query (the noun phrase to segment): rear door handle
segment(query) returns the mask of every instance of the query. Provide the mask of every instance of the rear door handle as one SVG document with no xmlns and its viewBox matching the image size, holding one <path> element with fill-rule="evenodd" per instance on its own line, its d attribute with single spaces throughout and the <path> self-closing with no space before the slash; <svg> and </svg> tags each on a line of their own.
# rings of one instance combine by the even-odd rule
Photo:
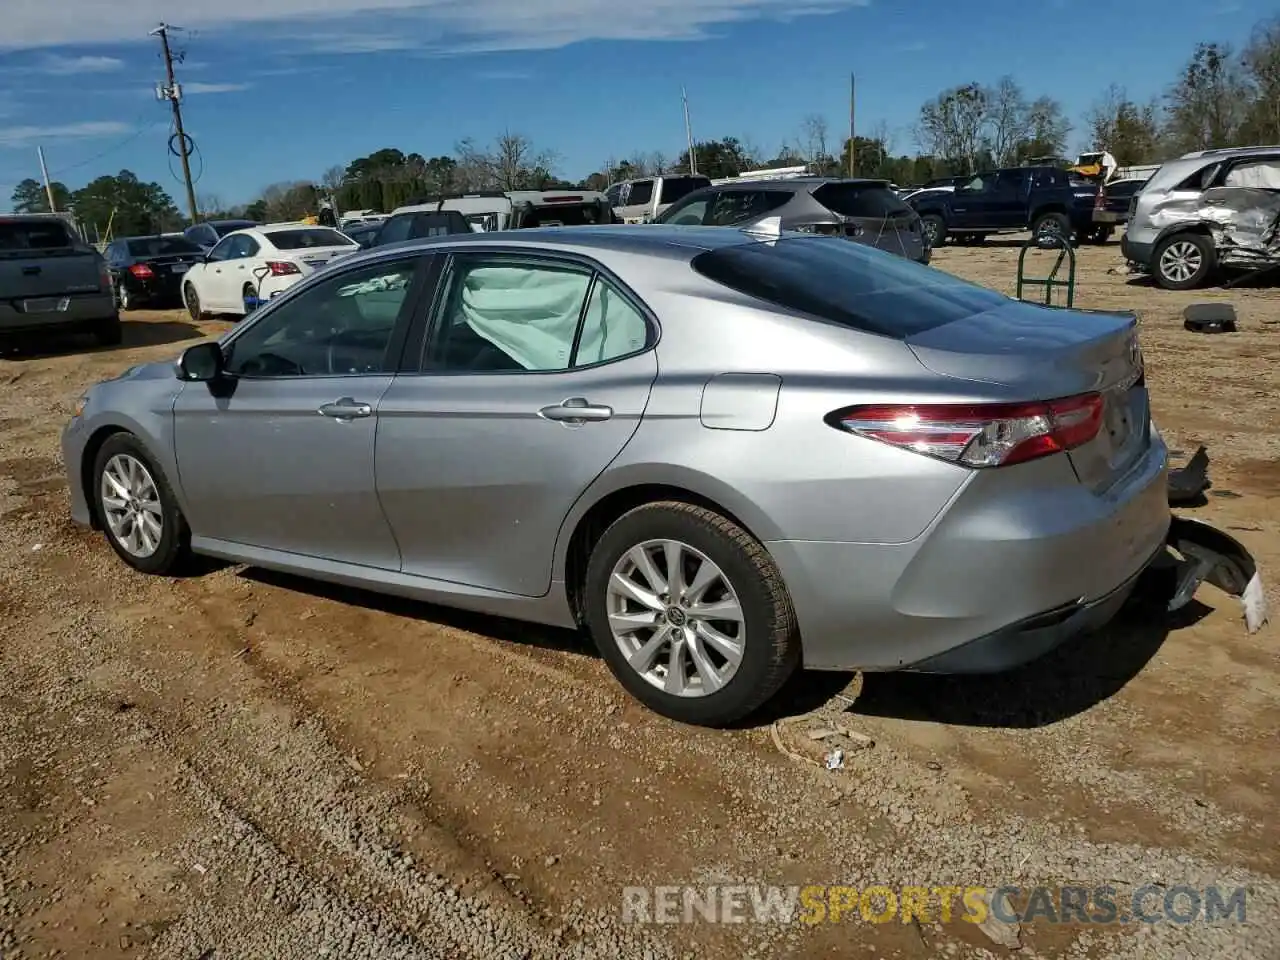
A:
<svg viewBox="0 0 1280 960">
<path fill-rule="evenodd" d="M 42 272 L 42 268 L 39 266 L 30 266 L 22 268 L 21 272 L 23 276 L 34 276 L 38 275 Z"/>
<path fill-rule="evenodd" d="M 345 397 L 335 401 L 325 404 L 318 408 L 318 413 L 324 416 L 342 421 L 370 417 L 373 412 L 372 406 L 365 403 L 360 403 L 349 397 Z"/>
<path fill-rule="evenodd" d="M 539 410 L 539 415 L 545 419 L 570 424 L 579 424 L 587 422 L 600 422 L 609 420 L 614 414 L 610 406 L 592 404 L 582 397 L 571 397 L 558 404 L 544 407 Z"/>
</svg>

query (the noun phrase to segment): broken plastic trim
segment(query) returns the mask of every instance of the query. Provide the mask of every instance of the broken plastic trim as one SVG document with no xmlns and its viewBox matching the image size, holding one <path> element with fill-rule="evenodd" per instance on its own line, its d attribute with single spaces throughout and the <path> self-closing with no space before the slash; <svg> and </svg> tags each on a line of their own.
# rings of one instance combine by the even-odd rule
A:
<svg viewBox="0 0 1280 960">
<path fill-rule="evenodd" d="M 1268 620 L 1264 589 L 1255 560 L 1246 548 L 1230 535 L 1204 522 L 1187 517 L 1173 516 L 1166 542 L 1184 559 L 1178 564 L 1176 588 L 1167 608 L 1171 613 L 1181 609 L 1190 602 L 1201 583 L 1208 582 L 1228 593 L 1241 599 L 1248 633 L 1256 633 Z"/>
</svg>

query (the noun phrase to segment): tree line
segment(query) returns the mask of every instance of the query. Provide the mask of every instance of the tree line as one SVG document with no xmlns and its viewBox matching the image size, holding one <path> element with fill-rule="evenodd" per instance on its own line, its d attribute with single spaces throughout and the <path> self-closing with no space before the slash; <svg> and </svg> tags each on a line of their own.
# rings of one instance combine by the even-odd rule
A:
<svg viewBox="0 0 1280 960">
<path fill-rule="evenodd" d="M 853 173 L 905 185 L 1039 158 L 1063 157 L 1074 129 L 1060 102 L 1048 95 L 1031 96 L 1008 75 L 993 84 L 964 83 L 944 91 L 922 105 L 912 130 L 915 152 L 900 151 L 885 123 L 855 138 L 833 137 L 824 116 L 804 116 L 795 135 L 773 150 L 762 150 L 747 138 L 728 136 L 693 144 L 696 172 L 717 179 L 757 168 L 806 164 L 819 174 Z M 461 140 L 451 153 L 430 157 L 389 147 L 328 170 L 318 180 L 271 183 L 253 203 L 230 207 L 211 194 L 198 198 L 202 217 L 245 216 L 260 220 L 292 220 L 317 212 L 322 198 L 331 197 L 341 210 L 373 209 L 387 212 L 418 198 L 485 190 L 602 189 L 619 180 L 690 170 L 689 150 L 673 156 L 639 150 L 628 158 L 607 158 L 583 180 L 571 181 L 557 176 L 558 156 L 521 133 L 507 131 L 488 144 Z M 1111 84 L 1084 114 L 1082 131 L 1091 148 L 1111 152 L 1121 166 L 1156 163 L 1189 151 L 1239 145 L 1280 143 L 1280 19 L 1259 21 L 1242 50 L 1214 42 L 1199 43 L 1163 96 L 1139 103 L 1120 85 Z M 165 190 L 126 171 L 100 178 L 73 192 L 61 183 L 52 184 L 59 210 L 71 209 L 82 223 L 102 229 L 110 221 L 115 235 L 181 227 L 185 222 Z M 23 180 L 11 197 L 16 212 L 48 211 L 44 188 L 35 180 Z"/>
</svg>

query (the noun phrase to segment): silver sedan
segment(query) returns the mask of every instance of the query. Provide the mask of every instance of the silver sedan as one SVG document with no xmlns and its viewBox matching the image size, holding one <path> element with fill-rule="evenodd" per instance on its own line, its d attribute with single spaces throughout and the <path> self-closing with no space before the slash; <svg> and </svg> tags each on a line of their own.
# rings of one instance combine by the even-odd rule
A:
<svg viewBox="0 0 1280 960">
<path fill-rule="evenodd" d="M 75 520 L 101 528 L 120 558 L 141 572 L 168 573 L 193 552 L 538 623 L 586 629 L 620 683 L 655 711 L 686 722 L 720 726 L 746 716 L 771 697 L 796 668 L 987 672 L 1016 666 L 1109 619 L 1167 538 L 1166 450 L 1152 423 L 1133 317 L 1032 306 L 870 247 L 800 234 L 766 238 L 733 229 L 647 226 L 535 230 L 451 236 L 376 250 L 338 262 L 263 307 L 222 339 L 192 346 L 175 362 L 144 365 L 89 390 L 62 436 Z"/>
</svg>

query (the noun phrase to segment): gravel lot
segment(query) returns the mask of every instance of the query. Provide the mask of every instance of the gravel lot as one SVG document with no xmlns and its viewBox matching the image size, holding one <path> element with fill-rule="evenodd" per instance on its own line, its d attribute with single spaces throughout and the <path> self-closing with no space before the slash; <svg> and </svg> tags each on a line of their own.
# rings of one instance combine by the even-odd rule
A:
<svg viewBox="0 0 1280 960">
<path fill-rule="evenodd" d="M 1207 586 L 1174 623 L 1153 603 L 1134 602 L 1108 630 L 1011 676 L 967 680 L 802 674 L 788 690 L 780 713 L 721 733 L 685 728 L 652 716 L 623 695 L 586 643 L 576 636 L 347 591 L 245 568 L 215 567 L 186 579 L 150 579 L 126 570 L 101 538 L 70 525 L 57 438 L 72 401 L 88 384 L 227 328 L 170 311 L 128 314 L 123 349 L 0 355 L 0 866 L 0 957 L 487 958 L 999 957 L 1280 958 L 1280 825 L 1275 821 L 1280 690 L 1274 626 L 1247 636 L 1236 601 Z M 1081 249 L 1079 306 L 1139 311 L 1158 423 L 1183 457 L 1207 444 L 1215 487 L 1196 514 L 1241 538 L 1262 564 L 1273 611 L 1280 601 L 1280 290 L 1259 288 L 1172 294 L 1123 276 L 1116 244 Z M 737 882 L 769 884 L 1081 884 L 1248 887 L 1248 923 L 1054 924 L 1038 921 L 989 932 L 970 923 L 623 924 L 623 886 Z M 940 268 L 1012 292 L 1017 247 L 995 239 L 984 247 L 943 249 Z M 770 722 L 780 715 L 779 740 L 799 757 L 820 760 L 828 742 L 810 740 L 804 728 L 842 726 L 873 740 L 832 772 L 779 751 Z M 1226 299 L 1238 305 L 1241 332 L 1213 338 L 1184 332 L 1179 311 L 1189 302 Z"/>
</svg>

